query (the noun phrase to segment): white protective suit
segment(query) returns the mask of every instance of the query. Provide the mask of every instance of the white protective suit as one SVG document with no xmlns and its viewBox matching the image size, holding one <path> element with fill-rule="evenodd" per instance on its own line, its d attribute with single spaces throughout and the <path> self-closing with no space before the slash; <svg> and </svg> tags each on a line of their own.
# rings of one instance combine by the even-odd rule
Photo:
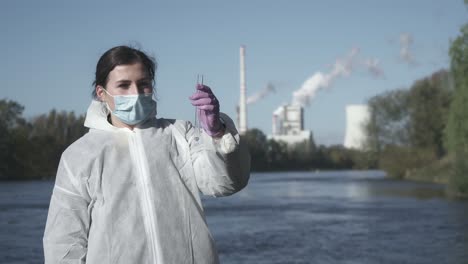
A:
<svg viewBox="0 0 468 264">
<path fill-rule="evenodd" d="M 50 205 L 43 239 L 45 263 L 138 264 L 174 264 L 195 263 L 204 264 L 219 263 L 216 247 L 206 223 L 199 193 L 214 196 L 227 196 L 240 190 L 248 183 L 250 167 L 250 157 L 244 145 L 240 144 L 240 138 L 231 119 L 225 115 L 221 114 L 226 126 L 226 132 L 220 139 L 212 138 L 201 131 L 201 141 L 194 141 L 194 130 L 190 123 L 185 121 L 152 118 L 133 130 L 113 127 L 107 120 L 107 111 L 101 102 L 93 101 L 88 110 L 84 125 L 91 130 L 64 151 L 58 169 Z"/>
</svg>

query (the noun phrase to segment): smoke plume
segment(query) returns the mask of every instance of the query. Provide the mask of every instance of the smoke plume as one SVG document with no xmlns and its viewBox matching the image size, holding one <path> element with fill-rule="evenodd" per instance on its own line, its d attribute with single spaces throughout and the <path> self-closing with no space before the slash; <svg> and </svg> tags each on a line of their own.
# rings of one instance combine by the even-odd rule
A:
<svg viewBox="0 0 468 264">
<path fill-rule="evenodd" d="M 399 40 L 400 44 L 400 59 L 405 62 L 411 65 L 415 65 L 416 63 L 413 55 L 411 49 L 411 47 L 413 43 L 413 38 L 411 34 L 407 33 L 401 33 L 400 36 Z"/>
<path fill-rule="evenodd" d="M 383 78 L 385 74 L 384 73 L 383 69 L 380 67 L 380 63 L 378 59 L 374 58 L 368 58 L 363 61 L 363 64 L 366 68 L 369 73 L 373 76 L 377 78 Z"/>
<path fill-rule="evenodd" d="M 246 104 L 251 104 L 255 103 L 260 100 L 267 96 L 267 95 L 271 93 L 276 92 L 276 90 L 272 83 L 269 82 L 266 86 L 266 87 L 261 90 L 250 96 L 246 99 Z"/>
<path fill-rule="evenodd" d="M 380 66 L 379 60 L 375 58 L 367 58 L 363 59 L 358 56 L 359 52 L 360 52 L 358 48 L 353 48 L 344 58 L 340 58 L 332 65 L 332 69 L 327 73 L 317 72 L 307 79 L 298 90 L 293 93 L 293 99 L 292 103 L 296 105 L 307 106 L 319 90 L 330 87 L 337 78 L 349 76 L 357 67 L 363 67 L 373 76 L 377 78 L 383 78 L 385 75 L 383 70 Z"/>
<path fill-rule="evenodd" d="M 353 48 L 346 57 L 337 60 L 332 66 L 332 70 L 328 73 L 317 72 L 314 74 L 302 84 L 301 88 L 293 93 L 293 104 L 302 106 L 309 105 L 311 100 L 315 97 L 317 91 L 323 88 L 328 88 L 337 78 L 346 76 L 350 75 L 354 67 L 355 62 L 354 61 L 356 56 L 359 52 L 359 48 Z"/>
</svg>

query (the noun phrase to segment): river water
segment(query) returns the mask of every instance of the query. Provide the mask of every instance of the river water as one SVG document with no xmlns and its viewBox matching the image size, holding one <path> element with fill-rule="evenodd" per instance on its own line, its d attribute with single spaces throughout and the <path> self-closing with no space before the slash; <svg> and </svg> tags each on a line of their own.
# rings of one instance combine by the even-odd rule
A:
<svg viewBox="0 0 468 264">
<path fill-rule="evenodd" d="M 390 180 L 385 178 L 381 171 L 342 171 L 329 172 L 253 173 L 248 187 L 241 192 L 231 197 L 203 199 L 208 223 L 218 246 L 222 263 L 230 264 L 239 263 L 335 263 L 358 264 L 372 263 L 451 264 L 468 264 L 468 202 L 444 199 L 442 185 Z M 32 181 L 0 183 L 0 263 L 43 263 L 42 238 L 53 182 Z"/>
</svg>

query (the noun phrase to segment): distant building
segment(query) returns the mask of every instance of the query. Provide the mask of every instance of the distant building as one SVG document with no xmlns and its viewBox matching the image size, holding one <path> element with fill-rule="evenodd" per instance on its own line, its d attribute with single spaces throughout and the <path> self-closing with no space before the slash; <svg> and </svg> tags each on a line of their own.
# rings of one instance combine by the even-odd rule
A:
<svg viewBox="0 0 468 264">
<path fill-rule="evenodd" d="M 348 105 L 346 108 L 346 133 L 344 142 L 344 146 L 347 148 L 361 149 L 360 150 L 364 149 L 365 145 L 366 137 L 365 126 L 368 121 L 370 117 L 370 113 L 369 109 L 367 105 Z"/>
<path fill-rule="evenodd" d="M 305 144 L 310 148 L 313 143 L 312 133 L 308 130 L 304 130 L 304 111 L 302 107 L 297 105 L 283 105 L 273 112 L 272 121 L 272 134 L 268 137 L 276 141 L 283 141 L 292 146 L 292 145 L 300 143 Z"/>
</svg>

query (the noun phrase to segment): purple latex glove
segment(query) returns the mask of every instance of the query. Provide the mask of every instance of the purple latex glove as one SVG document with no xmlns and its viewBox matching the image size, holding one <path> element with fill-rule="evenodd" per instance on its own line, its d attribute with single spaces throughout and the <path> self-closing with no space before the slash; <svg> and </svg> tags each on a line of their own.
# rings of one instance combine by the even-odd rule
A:
<svg viewBox="0 0 468 264">
<path fill-rule="evenodd" d="M 219 102 L 209 87 L 205 85 L 199 84 L 196 86 L 197 91 L 193 95 L 189 97 L 191 104 L 197 107 L 199 116 L 198 116 L 201 125 L 207 134 L 211 136 L 221 136 L 224 132 L 224 127 L 221 122 L 219 115 L 220 111 L 220 107 Z"/>
</svg>

